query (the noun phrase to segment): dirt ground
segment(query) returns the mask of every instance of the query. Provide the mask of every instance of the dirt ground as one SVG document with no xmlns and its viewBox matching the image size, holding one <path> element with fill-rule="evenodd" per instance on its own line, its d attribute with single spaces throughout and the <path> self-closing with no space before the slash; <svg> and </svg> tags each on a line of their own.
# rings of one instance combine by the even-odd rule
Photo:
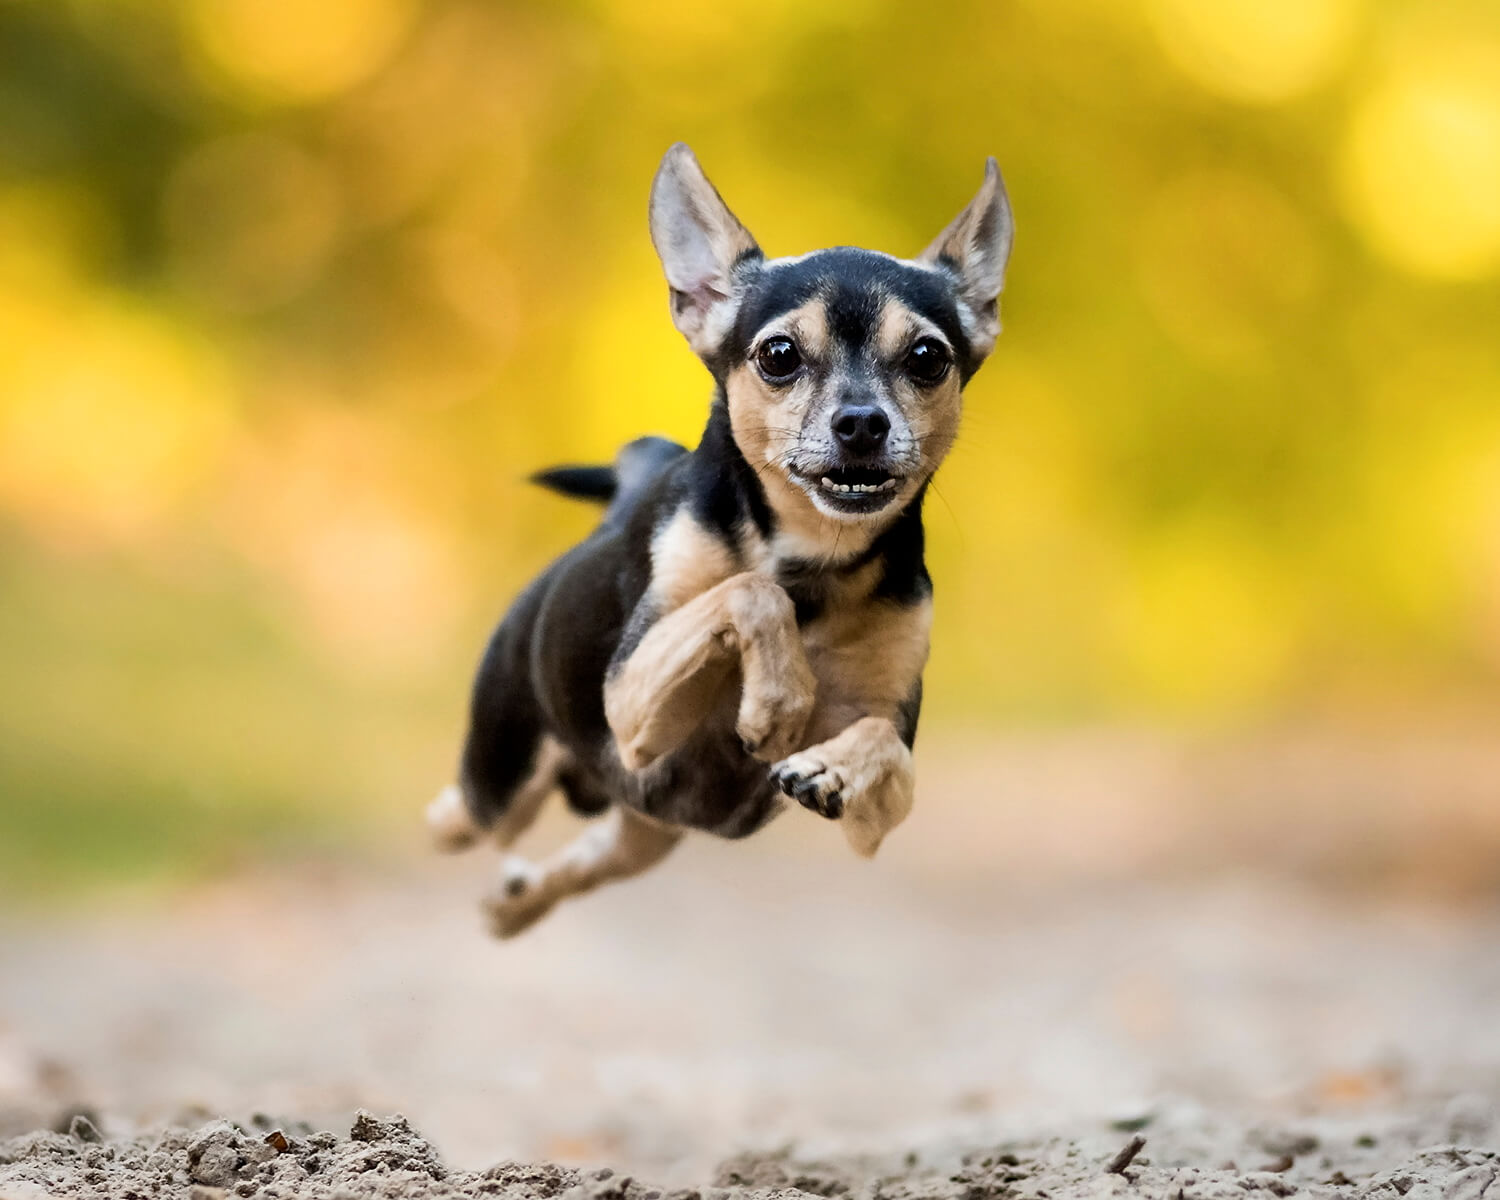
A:
<svg viewBox="0 0 1500 1200">
<path fill-rule="evenodd" d="M 1116 748 L 1095 775 L 1050 749 L 977 774 L 956 758 L 926 769 L 943 781 L 872 865 L 853 860 L 833 831 L 797 811 L 748 844 L 692 840 L 648 877 L 568 905 L 514 944 L 486 940 L 475 906 L 493 859 L 432 860 L 409 853 L 347 861 L 292 860 L 152 896 L 0 916 L 0 1199 L 75 1196 L 481 1196 L 643 1200 L 690 1188 L 704 1200 L 773 1191 L 856 1197 L 1048 1198 L 1126 1192 L 1186 1199 L 1300 1191 L 1395 1200 L 1500 1200 L 1500 903 L 1482 886 L 1497 816 L 1488 783 L 1445 784 L 1440 771 L 1371 771 L 1353 822 L 1319 800 L 1353 786 L 1322 758 L 1266 785 L 1290 800 L 1270 805 L 1220 758 L 1184 765 L 1149 748 Z M 1203 772 L 1230 780 L 1212 820 L 1173 809 L 1170 797 L 1202 791 Z M 1107 1167 L 1137 1132 L 1146 1146 L 1117 1173 Z"/>
<path fill-rule="evenodd" d="M 187 1195 L 192 1200 L 244 1197 L 353 1200 L 357 1198 L 504 1197 L 520 1200 L 733 1200 L 810 1195 L 878 1200 L 1045 1200 L 1066 1196 L 1200 1197 L 1206 1200 L 1304 1195 L 1377 1200 L 1483 1200 L 1500 1174 L 1500 1153 L 1463 1146 L 1478 1127 L 1462 1116 L 1357 1134 L 1313 1132 L 1320 1122 L 1235 1136 L 1202 1124 L 1170 1125 L 1154 1136 L 1117 1133 L 1118 1149 L 1109 1149 L 1102 1135 L 1007 1140 L 962 1152 L 947 1150 L 812 1160 L 786 1151 L 744 1154 L 722 1162 L 703 1186 L 671 1189 L 606 1168 L 579 1169 L 550 1164 L 499 1163 L 480 1172 L 450 1169 L 433 1146 L 399 1116 L 384 1119 L 360 1111 L 347 1135 L 215 1120 L 196 1129 L 174 1128 L 146 1137 L 106 1141 L 80 1116 L 67 1134 L 41 1133 L 0 1143 L 0 1194 L 11 1200 L 91 1196 L 139 1200 L 153 1196 Z M 1245 1165 L 1223 1156 L 1240 1152 Z"/>
</svg>

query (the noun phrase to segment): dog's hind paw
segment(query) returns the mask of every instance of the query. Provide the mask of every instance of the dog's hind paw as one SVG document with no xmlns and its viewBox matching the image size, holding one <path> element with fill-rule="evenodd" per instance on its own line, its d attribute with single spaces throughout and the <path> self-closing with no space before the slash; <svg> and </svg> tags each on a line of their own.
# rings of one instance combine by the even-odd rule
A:
<svg viewBox="0 0 1500 1200">
<path fill-rule="evenodd" d="M 480 904 L 493 936 L 502 939 L 512 938 L 528 928 L 548 912 L 556 900 L 546 892 L 544 869 L 525 859 L 512 855 L 502 860 L 500 877 L 496 885 Z"/>
<path fill-rule="evenodd" d="M 837 820 L 843 815 L 845 782 L 837 770 L 830 769 L 818 760 L 804 753 L 793 755 L 772 768 L 771 777 L 783 792 L 810 810 L 831 820 Z"/>
<path fill-rule="evenodd" d="M 428 805 L 425 811 L 426 824 L 435 847 L 441 852 L 455 853 L 473 846 L 483 832 L 471 816 L 460 788 L 456 785 L 448 785 Z"/>
</svg>

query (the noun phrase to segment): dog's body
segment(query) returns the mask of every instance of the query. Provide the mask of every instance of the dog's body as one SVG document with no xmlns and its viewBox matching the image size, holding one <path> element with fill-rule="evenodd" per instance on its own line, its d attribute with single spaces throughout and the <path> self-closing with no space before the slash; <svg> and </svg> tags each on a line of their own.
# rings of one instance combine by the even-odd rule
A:
<svg viewBox="0 0 1500 1200">
<path fill-rule="evenodd" d="M 652 231 L 672 289 L 674 318 L 719 384 L 706 431 L 695 451 L 652 437 L 625 446 L 612 468 L 560 468 L 537 478 L 555 490 L 609 502 L 595 533 L 548 568 L 515 603 L 492 639 L 477 677 L 459 782 L 430 806 L 428 819 L 441 845 L 458 849 L 487 830 L 505 846 L 529 825 L 546 794 L 560 788 L 576 812 L 608 818 L 544 865 L 511 858 L 487 910 L 498 935 L 519 933 L 562 898 L 646 869 L 671 849 L 685 828 L 740 838 L 762 827 L 790 797 L 842 825 L 855 851 L 869 856 L 912 807 L 912 760 L 931 613 L 931 583 L 924 564 L 921 507 L 927 484 L 956 436 L 961 390 L 999 334 L 996 302 L 1011 241 L 1010 209 L 992 161 L 977 198 L 917 261 L 846 248 L 768 262 L 713 189 L 685 146 L 669 151 L 652 192 Z"/>
</svg>

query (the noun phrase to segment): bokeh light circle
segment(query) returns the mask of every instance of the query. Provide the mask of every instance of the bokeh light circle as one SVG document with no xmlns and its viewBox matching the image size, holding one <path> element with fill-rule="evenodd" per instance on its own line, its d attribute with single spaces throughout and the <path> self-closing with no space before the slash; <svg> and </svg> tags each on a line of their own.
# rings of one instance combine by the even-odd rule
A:
<svg viewBox="0 0 1500 1200">
<path fill-rule="evenodd" d="M 341 92 L 365 79 L 387 60 L 406 32 L 414 15 L 411 0 L 317 0 L 313 4 L 294 0 L 192 0 L 186 9 L 190 30 L 210 69 L 231 87 L 267 99 L 295 102 L 316 100 Z"/>
<path fill-rule="evenodd" d="M 1326 81 L 1345 60 L 1360 16 L 1356 0 L 1148 0 L 1148 10 L 1158 39 L 1174 64 L 1203 88 L 1226 99 L 1265 105 L 1290 99 Z"/>
<path fill-rule="evenodd" d="M 1354 114 L 1341 158 L 1339 181 L 1347 212 L 1373 249 L 1413 273 L 1447 279 L 1475 279 L 1500 269 L 1500 47 L 1474 44 L 1433 51 L 1399 66 L 1366 95 Z"/>
</svg>

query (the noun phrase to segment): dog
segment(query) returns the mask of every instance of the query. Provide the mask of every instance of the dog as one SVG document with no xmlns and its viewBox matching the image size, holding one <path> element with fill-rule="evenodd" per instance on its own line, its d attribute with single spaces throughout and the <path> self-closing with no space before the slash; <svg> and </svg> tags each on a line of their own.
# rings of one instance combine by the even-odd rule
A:
<svg viewBox="0 0 1500 1200">
<path fill-rule="evenodd" d="M 459 776 L 427 809 L 428 826 L 439 848 L 457 851 L 487 836 L 508 849 L 555 790 L 577 814 L 603 818 L 545 863 L 508 856 L 484 908 L 496 936 L 514 937 L 570 896 L 641 873 L 662 859 L 689 829 L 737 839 L 757 831 L 792 800 L 840 826 L 855 853 L 870 857 L 913 807 L 913 757 L 932 613 L 932 582 L 924 564 L 923 497 L 958 432 L 962 391 L 991 351 L 1000 331 L 998 303 L 1014 236 L 1009 200 L 994 158 L 974 199 L 915 260 L 845 246 L 770 260 L 720 197 L 686 144 L 668 150 L 650 189 L 650 232 L 669 284 L 672 320 L 713 376 L 715 390 L 706 428 L 696 450 L 651 436 L 626 444 L 610 467 L 556 467 L 533 478 L 553 491 L 606 504 L 598 528 L 544 571 L 513 604 L 487 646 L 475 681 Z"/>
</svg>

